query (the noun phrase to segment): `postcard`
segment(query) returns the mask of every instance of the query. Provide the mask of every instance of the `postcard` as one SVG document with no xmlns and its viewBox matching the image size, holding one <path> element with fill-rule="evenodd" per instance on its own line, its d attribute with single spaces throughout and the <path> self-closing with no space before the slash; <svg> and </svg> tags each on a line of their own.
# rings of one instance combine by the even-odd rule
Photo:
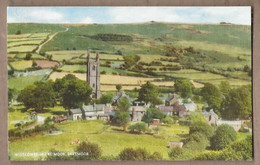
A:
<svg viewBox="0 0 260 165">
<path fill-rule="evenodd" d="M 8 32 L 7 36 L 8 74 L 8 154 L 11 161 L 86 160 L 118 160 L 122 161 L 129 160 L 143 161 L 154 160 L 180 161 L 201 160 L 253 161 L 252 128 L 252 69 L 251 6 L 206 7 L 158 7 L 117 6 L 109 7 L 93 6 L 91 7 L 8 7 L 7 12 Z"/>
</svg>

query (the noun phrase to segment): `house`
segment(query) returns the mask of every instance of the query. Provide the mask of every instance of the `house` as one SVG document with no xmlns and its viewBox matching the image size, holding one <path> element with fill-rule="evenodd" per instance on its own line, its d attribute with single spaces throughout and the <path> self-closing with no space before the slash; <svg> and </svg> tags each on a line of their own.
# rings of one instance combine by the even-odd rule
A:
<svg viewBox="0 0 260 165">
<path fill-rule="evenodd" d="M 211 125 L 217 125 L 218 120 L 218 116 L 213 110 L 212 108 L 209 112 L 205 111 L 202 112 L 202 113 L 206 119 L 208 124 Z"/>
<path fill-rule="evenodd" d="M 169 106 L 159 105 L 157 108 L 161 111 L 166 115 L 171 115 L 169 116 L 178 115 L 179 117 L 183 117 L 190 114 L 186 111 L 186 109 L 184 105 L 180 105 L 176 104 L 177 105 Z"/>
<path fill-rule="evenodd" d="M 170 106 L 175 104 L 178 103 L 177 95 L 175 93 L 172 95 L 169 94 L 167 99 L 165 100 L 165 104 L 166 106 Z"/>
<path fill-rule="evenodd" d="M 99 115 L 103 115 L 105 114 L 104 111 L 105 104 L 95 104 L 93 105 L 83 105 L 82 108 L 83 112 L 85 115 L 85 119 L 88 120 L 97 120 Z"/>
<path fill-rule="evenodd" d="M 239 131 L 239 130 L 242 126 L 243 122 L 240 120 L 235 121 L 225 120 L 218 120 L 217 123 L 217 125 L 226 124 L 234 128 L 235 131 Z"/>
<path fill-rule="evenodd" d="M 82 110 L 79 108 L 75 108 L 77 109 L 69 109 L 68 118 L 70 120 L 81 120 L 82 118 Z"/>
<path fill-rule="evenodd" d="M 146 107 L 144 106 L 132 106 L 131 105 L 130 110 L 131 121 L 141 121 L 146 111 Z"/>
<path fill-rule="evenodd" d="M 156 128 L 160 125 L 160 119 L 153 119 L 153 123 L 149 125 L 150 130 L 151 129 Z"/>
<path fill-rule="evenodd" d="M 124 97 L 126 97 L 129 101 L 131 104 L 134 100 L 132 98 L 131 99 L 129 95 L 128 95 L 123 91 L 121 92 L 119 92 L 113 99 L 113 103 L 111 104 L 115 105 Z"/>
<path fill-rule="evenodd" d="M 184 103 L 183 105 L 185 106 L 186 110 L 192 112 L 198 109 L 197 103 L 196 105 L 195 103 L 191 101 L 190 103 Z"/>
</svg>

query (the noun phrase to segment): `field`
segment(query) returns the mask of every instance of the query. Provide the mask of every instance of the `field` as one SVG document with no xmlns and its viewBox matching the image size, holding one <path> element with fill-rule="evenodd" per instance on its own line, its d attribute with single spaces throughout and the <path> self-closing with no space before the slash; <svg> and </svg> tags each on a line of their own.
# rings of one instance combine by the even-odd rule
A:
<svg viewBox="0 0 260 165">
<path fill-rule="evenodd" d="M 163 155 L 164 159 L 168 159 L 168 150 L 167 146 L 169 141 L 174 139 L 167 137 L 171 134 L 175 134 L 174 140 L 180 140 L 179 134 L 187 134 L 188 130 L 188 127 L 176 125 L 173 125 L 169 127 L 162 127 L 162 132 L 161 136 L 166 138 L 157 138 L 151 135 L 147 135 L 143 134 L 142 135 L 126 133 L 121 132 L 122 128 L 114 126 L 110 126 L 106 125 L 103 121 L 77 121 L 73 122 L 66 122 L 56 125 L 58 129 L 62 130 L 64 132 L 59 135 L 40 135 L 32 138 L 28 138 L 10 143 L 10 151 L 12 160 L 29 160 L 31 159 L 36 160 L 40 157 L 15 157 L 13 153 L 26 152 L 47 152 L 51 149 L 54 148 L 61 151 L 68 152 L 72 152 L 76 146 L 70 144 L 70 142 L 78 138 L 82 141 L 86 140 L 87 136 L 89 141 L 94 142 L 100 145 L 102 149 L 102 155 L 106 156 L 113 155 L 115 156 L 119 154 L 120 151 L 126 147 L 131 147 L 136 148 L 140 147 L 145 148 L 150 152 L 159 152 Z"/>
<path fill-rule="evenodd" d="M 59 64 L 58 62 L 45 60 L 36 60 L 34 61 L 38 64 L 36 65 L 42 68 L 50 68 L 56 66 L 60 65 Z"/>
<path fill-rule="evenodd" d="M 32 61 L 30 60 L 22 60 L 18 61 L 10 62 L 10 65 L 12 65 L 14 69 L 19 70 L 24 70 L 32 66 Z"/>
<path fill-rule="evenodd" d="M 30 85 L 34 83 L 36 81 L 41 81 L 43 79 L 44 75 L 40 75 L 36 76 L 32 76 L 20 77 L 12 78 L 8 79 L 8 88 L 14 88 L 18 90 L 21 90 L 28 85 Z"/>
</svg>

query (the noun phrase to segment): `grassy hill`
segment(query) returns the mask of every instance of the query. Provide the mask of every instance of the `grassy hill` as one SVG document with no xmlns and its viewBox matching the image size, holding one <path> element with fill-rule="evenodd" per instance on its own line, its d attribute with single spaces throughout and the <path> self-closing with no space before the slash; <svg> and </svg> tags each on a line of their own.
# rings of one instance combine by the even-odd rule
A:
<svg viewBox="0 0 260 165">
<path fill-rule="evenodd" d="M 177 78 L 189 78 L 201 83 L 210 82 L 217 85 L 222 81 L 228 81 L 233 85 L 239 85 L 250 84 L 251 78 L 249 73 L 251 68 L 251 26 L 230 24 L 182 24 L 151 22 L 150 23 L 130 24 L 93 24 L 89 25 L 79 24 L 24 24 L 16 23 L 8 24 L 8 51 L 9 63 L 13 69 L 12 62 L 23 62 L 18 57 L 22 56 L 21 53 L 30 52 L 34 53 L 39 44 L 47 40 L 53 34 L 53 38 L 41 47 L 40 53 L 45 60 L 47 56 L 52 56 L 52 60 L 65 63 L 67 65 L 59 67 L 60 71 L 68 72 L 81 73 L 86 72 L 85 67 L 87 50 L 93 52 L 93 58 L 95 52 L 99 52 L 101 59 L 101 65 L 104 69 L 102 74 L 106 74 L 153 77 L 161 77 L 171 81 Z M 127 61 L 125 61 L 122 55 L 137 55 L 141 58 L 129 68 L 125 68 L 119 67 Z M 196 71 L 178 75 L 178 71 L 189 69 Z M 20 29 L 22 34 L 14 35 Z M 199 71 L 199 74 L 194 72 Z"/>
</svg>

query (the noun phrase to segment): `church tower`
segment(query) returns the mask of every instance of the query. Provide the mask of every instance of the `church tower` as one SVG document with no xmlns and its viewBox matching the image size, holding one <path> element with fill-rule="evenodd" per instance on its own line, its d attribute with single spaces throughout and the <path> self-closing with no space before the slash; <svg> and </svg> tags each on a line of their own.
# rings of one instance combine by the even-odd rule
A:
<svg viewBox="0 0 260 165">
<path fill-rule="evenodd" d="M 90 60 L 90 55 L 88 52 L 87 59 L 87 81 L 90 87 L 92 87 L 92 98 L 94 98 L 98 99 L 100 96 L 100 66 L 99 55 L 97 52 L 96 56 L 96 60 Z"/>
</svg>

